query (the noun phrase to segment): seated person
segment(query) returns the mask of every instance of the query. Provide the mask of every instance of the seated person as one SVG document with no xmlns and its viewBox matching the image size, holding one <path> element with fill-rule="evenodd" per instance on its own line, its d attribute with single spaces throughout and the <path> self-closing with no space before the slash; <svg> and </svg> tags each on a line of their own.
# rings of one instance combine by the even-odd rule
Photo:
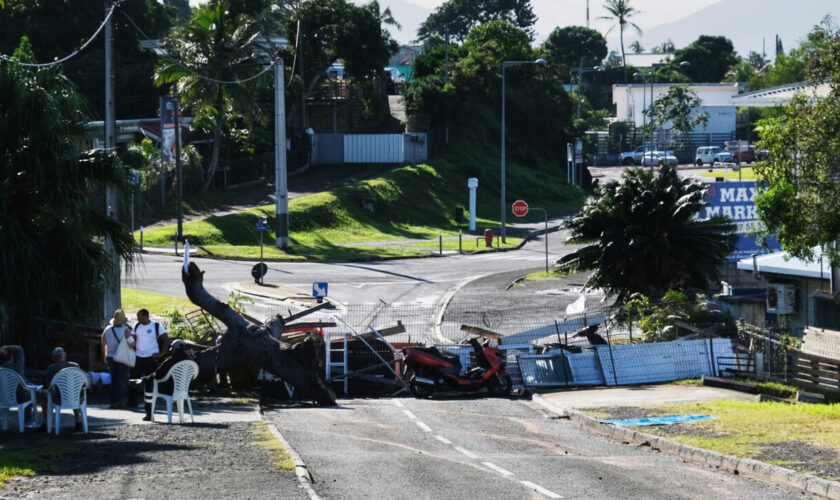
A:
<svg viewBox="0 0 840 500">
<path fill-rule="evenodd" d="M 22 376 L 24 375 L 24 352 L 22 347 L 17 345 L 5 345 L 0 347 L 0 368 L 6 368 L 14 370 Z"/>
<path fill-rule="evenodd" d="M 38 399 L 43 411 L 44 423 L 41 427 L 46 430 L 47 408 L 47 390 L 53 379 L 58 372 L 64 368 L 73 367 L 80 368 L 77 363 L 67 361 L 64 349 L 60 347 L 56 347 L 53 351 L 52 356 L 53 363 L 47 367 L 47 381 L 45 385 L 45 389 L 38 392 Z M 83 430 L 80 410 L 74 409 L 75 425 L 75 431 Z M 54 403 L 60 404 L 61 400 L 59 392 L 57 388 L 53 388 L 52 397 Z"/>
<path fill-rule="evenodd" d="M 146 376 L 142 378 L 144 385 L 144 392 L 147 412 L 143 419 L 145 421 L 151 421 L 151 414 L 150 405 L 152 401 L 153 389 L 154 380 L 160 380 L 164 378 L 172 367 L 178 362 L 186 360 L 194 360 L 191 354 L 187 351 L 185 341 L 178 339 L 172 343 L 170 350 L 170 354 L 157 368 L 154 373 Z M 174 391 L 174 384 L 172 379 L 170 379 L 158 384 L 158 392 L 161 394 L 171 395 Z"/>
</svg>

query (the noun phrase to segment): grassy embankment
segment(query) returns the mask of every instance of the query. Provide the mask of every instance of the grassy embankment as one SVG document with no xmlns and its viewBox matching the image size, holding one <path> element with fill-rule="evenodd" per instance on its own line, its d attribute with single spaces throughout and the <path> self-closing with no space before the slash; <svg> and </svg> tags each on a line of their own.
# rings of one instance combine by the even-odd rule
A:
<svg viewBox="0 0 840 500">
<path fill-rule="evenodd" d="M 468 208 L 467 177 L 479 177 L 476 237 L 486 228 L 499 228 L 498 157 L 494 149 L 482 150 L 452 146 L 446 153 L 423 165 L 398 167 L 377 177 L 290 201 L 290 250 L 284 251 L 274 247 L 274 205 L 267 205 L 232 214 L 184 223 L 184 232 L 191 245 L 198 245 L 202 254 L 223 258 L 257 259 L 260 255 L 259 236 L 255 228 L 257 217 L 266 216 L 269 229 L 264 235 L 264 255 L 267 260 L 362 260 L 424 255 L 437 248 L 437 237 L 457 237 L 459 226 L 455 220 L 456 208 Z M 512 160 L 509 164 L 507 182 L 509 197 L 521 197 L 555 215 L 572 212 L 582 204 L 581 193 L 547 172 L 551 167 L 526 169 Z M 172 243 L 174 225 L 145 231 L 143 245 L 169 247 Z M 464 230 L 464 251 L 475 251 L 474 237 Z M 444 241 L 444 249 L 457 250 L 457 240 Z M 516 247 L 522 239 L 509 237 L 506 247 Z M 427 242 L 398 242 L 413 239 L 432 240 Z M 509 214 L 509 224 L 518 219 Z M 529 221 L 538 214 L 521 219 Z M 374 245 L 369 242 L 391 242 Z M 373 212 L 364 208 L 373 205 Z"/>
<path fill-rule="evenodd" d="M 755 180 L 755 175 L 752 167 L 741 167 L 740 178 L 743 181 L 748 181 Z M 725 173 L 724 169 L 719 168 L 709 172 L 709 171 L 698 174 L 699 176 L 712 178 L 719 177 L 725 177 Z M 728 181 L 737 181 L 739 178 L 739 172 L 731 168 L 728 171 Z"/>
</svg>

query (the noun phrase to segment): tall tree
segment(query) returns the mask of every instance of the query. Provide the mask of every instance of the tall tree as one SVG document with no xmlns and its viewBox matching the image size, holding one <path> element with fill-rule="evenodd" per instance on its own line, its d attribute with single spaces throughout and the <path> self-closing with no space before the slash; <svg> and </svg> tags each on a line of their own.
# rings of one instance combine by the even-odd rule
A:
<svg viewBox="0 0 840 500">
<path fill-rule="evenodd" d="M 728 217 L 719 216 L 706 220 L 694 219 L 705 205 L 704 196 L 707 188 L 703 183 L 680 177 L 675 167 L 665 166 L 657 172 L 641 169 L 625 170 L 620 179 L 611 181 L 597 187 L 593 197 L 589 199 L 578 216 L 567 223 L 571 233 L 568 243 L 586 245 L 558 261 L 559 268 L 571 271 L 593 271 L 586 284 L 587 288 L 600 288 L 617 297 L 618 303 L 623 303 L 635 292 L 651 297 L 661 297 L 668 290 L 705 290 L 718 275 L 718 267 L 735 248 L 735 226 Z"/>
<path fill-rule="evenodd" d="M 739 61 L 731 40 L 723 36 L 717 36 L 701 35 L 698 39 L 685 47 L 675 51 L 672 60 L 675 65 L 682 62 L 687 62 L 691 65 L 682 68 L 682 72 L 688 76 L 692 82 L 719 82 L 723 80 L 730 67 Z"/>
<path fill-rule="evenodd" d="M 645 49 L 639 40 L 637 40 L 632 43 L 631 43 L 629 47 L 631 51 L 635 54 L 639 54 L 643 53 Z"/>
<path fill-rule="evenodd" d="M 529 37 L 533 38 L 532 28 L 537 19 L 534 13 L 529 0 L 447 0 L 433 11 L 431 15 L 422 23 L 418 30 L 418 39 L 422 41 L 436 35 L 444 38 L 448 35 L 462 42 L 466 40 L 468 34 L 476 26 L 494 20 L 505 20 L 527 32 Z"/>
<path fill-rule="evenodd" d="M 828 85 L 829 92 L 823 96 L 814 95 L 812 90 L 804 92 L 785 107 L 782 116 L 759 121 L 760 146 L 766 148 L 769 155 L 766 161 L 759 162 L 755 168 L 758 179 L 767 184 L 756 200 L 759 216 L 770 232 L 774 232 L 785 250 L 795 257 L 813 260 L 815 247 L 824 246 L 832 264 L 840 266 L 840 248 L 835 244 L 840 238 L 840 178 L 840 38 L 835 38 L 809 61 L 810 73 L 809 82 L 813 85 Z"/>
<path fill-rule="evenodd" d="M 624 43 L 624 33 L 627 28 L 632 28 L 639 34 L 641 34 L 641 28 L 629 19 L 640 12 L 630 5 L 630 0 L 606 0 L 604 7 L 610 15 L 608 16 L 601 16 L 598 18 L 613 21 L 615 24 L 607 32 L 608 35 L 617 25 L 619 29 L 622 58 L 622 63 L 624 67 L 624 75 L 625 83 L 628 83 L 628 79 L 626 57 Z"/>
<path fill-rule="evenodd" d="M 603 36 L 598 31 L 580 26 L 570 26 L 562 28 L 555 28 L 550 34 L 542 46 L 548 53 L 551 61 L 555 64 L 568 67 L 574 67 L 580 65 L 597 65 L 607 56 L 607 43 Z"/>
<path fill-rule="evenodd" d="M 126 172 L 115 156 L 99 151 L 84 151 L 85 104 L 69 80 L 53 69 L 31 71 L 14 62 L 0 61 L 0 192 L 0 264 L 5 271 L 0 278 L 0 328 L 9 332 L 0 341 L 30 346 L 28 335 L 33 331 L 31 321 L 36 317 L 97 324 L 101 309 L 102 283 L 111 266 L 118 265 L 103 250 L 103 240 L 110 238 L 118 254 L 127 261 L 132 259 L 133 239 L 126 226 L 106 216 L 104 208 L 104 191 L 108 184 L 127 193 L 128 181 Z"/>
<path fill-rule="evenodd" d="M 212 184 L 219 160 L 221 146 L 228 136 L 234 119 L 239 115 L 256 115 L 258 111 L 253 94 L 244 86 L 235 82 L 252 76 L 260 70 L 261 62 L 254 59 L 252 42 L 260 35 L 257 25 L 251 18 L 243 14 L 231 14 L 229 3 L 225 0 L 217 0 L 199 7 L 186 23 L 173 29 L 164 43 L 172 56 L 160 61 L 155 73 L 155 83 L 160 86 L 171 84 L 180 95 L 185 110 L 193 114 L 196 126 L 207 130 L 212 134 L 213 142 L 210 160 L 205 170 L 202 191 L 206 190 Z"/>
<path fill-rule="evenodd" d="M 304 94 L 309 96 L 326 74 L 326 70 L 337 60 L 343 60 L 345 73 L 350 80 L 364 81 L 380 73 L 387 64 L 390 55 L 398 49 L 398 45 L 391 37 L 387 30 L 382 27 L 382 13 L 370 6 L 357 6 L 344 0 L 303 1 L 286 20 L 286 33 L 297 33 L 298 22 L 300 22 L 300 36 L 290 37 L 290 41 L 300 45 L 296 46 L 306 63 L 306 70 L 304 86 Z"/>
</svg>

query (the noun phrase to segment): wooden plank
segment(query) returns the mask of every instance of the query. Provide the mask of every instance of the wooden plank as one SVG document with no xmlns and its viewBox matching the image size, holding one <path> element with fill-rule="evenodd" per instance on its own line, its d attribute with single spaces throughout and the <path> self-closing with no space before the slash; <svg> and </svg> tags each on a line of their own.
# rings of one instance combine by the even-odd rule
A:
<svg viewBox="0 0 840 500">
<path fill-rule="evenodd" d="M 333 322 L 315 321 L 317 322 L 307 322 L 288 324 L 284 325 L 284 331 L 292 329 L 307 328 L 311 329 L 322 328 L 333 328 L 337 326 L 337 323 Z"/>
<path fill-rule="evenodd" d="M 796 366 L 792 371 L 797 374 L 800 374 L 808 376 L 818 376 L 822 378 L 826 378 L 832 380 L 837 380 L 838 376 L 838 372 L 833 371 L 829 371 L 808 369 L 802 369 Z"/>
<path fill-rule="evenodd" d="M 840 360 L 817 355 L 813 354 L 806 353 L 793 349 L 788 350 L 788 355 L 797 358 L 820 361 L 829 364 L 840 364 Z"/>
<path fill-rule="evenodd" d="M 377 330 L 382 337 L 385 337 L 407 332 L 401 321 L 397 321 L 397 326 L 391 327 L 386 328 L 381 330 Z M 378 340 L 378 337 L 372 332 L 367 332 L 358 336 L 367 340 Z"/>
<path fill-rule="evenodd" d="M 679 327 L 690 331 L 694 333 L 700 332 L 699 328 L 695 326 L 679 320 L 675 322 L 675 325 Z"/>
<path fill-rule="evenodd" d="M 467 325 L 462 325 L 460 330 L 472 335 L 489 338 L 489 339 L 498 340 L 504 337 L 504 335 L 493 331 L 478 327 Z"/>
</svg>

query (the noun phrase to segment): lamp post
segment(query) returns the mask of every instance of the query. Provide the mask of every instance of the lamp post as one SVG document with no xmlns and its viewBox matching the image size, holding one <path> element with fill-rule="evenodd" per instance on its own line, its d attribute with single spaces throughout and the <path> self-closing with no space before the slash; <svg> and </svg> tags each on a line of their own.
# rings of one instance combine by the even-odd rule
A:
<svg viewBox="0 0 840 500">
<path fill-rule="evenodd" d="M 527 64 L 545 65 L 547 61 L 541 58 L 534 61 L 505 61 L 502 65 L 502 84 L 501 107 L 501 200 L 500 204 L 501 210 L 501 225 L 500 227 L 502 242 L 506 244 L 506 152 L 506 116 L 505 95 L 506 89 L 505 82 L 506 70 L 508 67 Z"/>
<path fill-rule="evenodd" d="M 570 73 L 577 73 L 577 83 L 578 85 L 577 89 L 578 95 L 576 100 L 577 108 L 576 116 L 580 120 L 580 106 L 581 96 L 580 94 L 582 86 L 582 75 L 591 72 L 601 72 L 605 70 L 602 66 L 586 67 L 582 67 L 582 58 L 580 64 L 578 68 L 570 68 Z"/>
</svg>

